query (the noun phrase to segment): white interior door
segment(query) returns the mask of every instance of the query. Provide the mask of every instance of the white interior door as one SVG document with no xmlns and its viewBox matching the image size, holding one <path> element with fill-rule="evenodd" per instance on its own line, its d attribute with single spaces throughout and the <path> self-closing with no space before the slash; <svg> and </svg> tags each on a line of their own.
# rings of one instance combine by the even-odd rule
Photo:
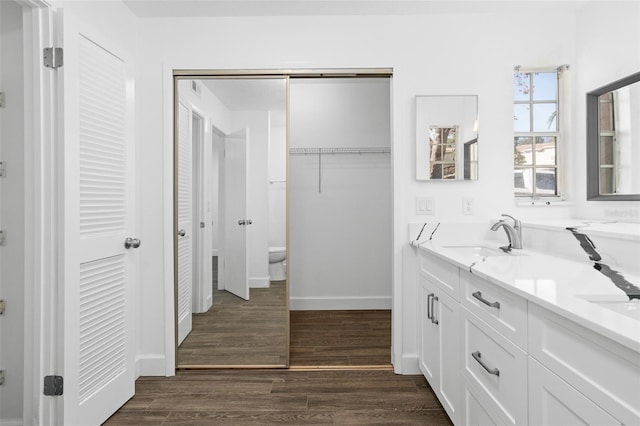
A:
<svg viewBox="0 0 640 426">
<path fill-rule="evenodd" d="M 193 189 L 191 121 L 191 114 L 189 108 L 182 103 L 178 103 L 178 150 L 177 154 L 178 168 L 178 217 L 177 272 L 177 281 L 178 303 L 177 307 L 178 329 L 178 345 L 180 345 L 192 329 L 193 252 L 193 197 L 192 193 Z"/>
<path fill-rule="evenodd" d="M 212 273 L 211 240 L 210 231 L 211 227 L 210 206 L 210 173 L 212 167 L 211 160 L 211 147 L 210 132 L 205 131 L 205 118 L 193 111 L 192 116 L 193 182 L 193 218 L 195 235 L 194 248 L 194 274 L 192 304 L 193 313 L 206 313 L 212 305 Z"/>
<path fill-rule="evenodd" d="M 249 301 L 249 289 L 247 251 L 247 228 L 249 224 L 247 216 L 248 151 L 249 129 L 243 129 L 226 136 L 225 141 L 224 167 L 225 173 L 224 205 L 225 212 L 224 253 L 225 265 L 224 269 L 226 290 L 244 299 Z"/>
<path fill-rule="evenodd" d="M 63 363 L 64 384 L 62 425 L 99 425 L 134 395 L 134 329 L 133 300 L 135 285 L 135 240 L 129 250 L 125 248 L 125 239 L 133 237 L 134 214 L 133 135 L 133 71 L 129 53 L 108 38 L 95 36 L 90 28 L 85 28 L 78 18 L 66 13 L 60 22 L 64 51 L 64 66 L 58 69 L 63 99 L 63 165 L 62 266 L 61 313 L 63 320 Z"/>
</svg>

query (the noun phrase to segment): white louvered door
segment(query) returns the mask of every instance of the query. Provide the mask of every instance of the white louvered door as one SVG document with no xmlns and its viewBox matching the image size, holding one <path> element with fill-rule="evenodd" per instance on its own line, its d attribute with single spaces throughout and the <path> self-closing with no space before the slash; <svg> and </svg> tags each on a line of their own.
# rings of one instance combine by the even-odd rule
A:
<svg viewBox="0 0 640 426">
<path fill-rule="evenodd" d="M 178 265 L 177 297 L 178 301 L 177 311 L 178 319 L 178 346 L 192 330 L 192 296 L 193 274 L 193 187 L 192 160 L 191 115 L 189 108 L 179 102 L 178 109 L 178 217 Z"/>
<path fill-rule="evenodd" d="M 57 71 L 61 77 L 63 100 L 64 187 L 63 192 L 63 302 L 64 352 L 63 368 L 64 384 L 62 425 L 99 425 L 135 394 L 133 309 L 135 249 L 125 250 L 124 239 L 133 236 L 133 188 L 132 158 L 133 150 L 133 94 L 130 56 L 119 47 L 111 45 L 109 40 L 94 36 L 90 29 L 81 28 L 79 20 L 66 13 L 61 23 L 64 49 L 64 66 Z"/>
</svg>

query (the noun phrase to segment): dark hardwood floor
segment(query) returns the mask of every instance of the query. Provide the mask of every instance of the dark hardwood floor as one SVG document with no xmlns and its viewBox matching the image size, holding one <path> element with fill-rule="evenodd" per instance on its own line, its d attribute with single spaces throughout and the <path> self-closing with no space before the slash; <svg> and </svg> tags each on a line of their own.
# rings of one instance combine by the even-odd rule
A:
<svg viewBox="0 0 640 426">
<path fill-rule="evenodd" d="M 176 376 L 170 378 L 148 377 L 138 379 L 136 383 L 136 395 L 106 422 L 107 426 L 128 425 L 144 426 L 159 425 L 167 426 L 186 425 L 386 425 L 394 424 L 415 425 L 452 425 L 423 376 L 397 376 L 392 371 L 314 371 L 266 370 L 211 370 L 207 371 L 178 371 Z"/>
<path fill-rule="evenodd" d="M 178 366 L 225 365 L 285 365 L 287 356 L 286 290 L 284 282 L 272 282 L 270 288 L 250 288 L 250 300 L 246 301 L 226 291 L 214 290 L 214 305 L 206 314 L 193 314 L 193 329 L 178 349 Z"/>
<path fill-rule="evenodd" d="M 340 310 L 338 311 L 290 311 L 290 366 L 311 366 L 315 365 L 324 366 L 365 366 L 391 365 L 391 310 Z"/>
<path fill-rule="evenodd" d="M 141 377 L 136 382 L 135 396 L 106 422 L 106 426 L 129 425 L 144 426 L 215 425 L 451 425 L 450 420 L 423 376 L 405 376 L 393 374 L 390 363 L 391 329 L 391 312 L 387 310 L 361 310 L 357 311 L 290 311 L 290 369 L 255 369 L 177 370 L 175 377 Z M 193 317 L 193 330 L 178 350 L 178 365 L 239 364 L 284 364 L 286 346 L 285 335 L 279 332 L 286 319 L 285 311 L 279 308 L 286 299 L 285 283 L 272 283 L 271 289 L 252 289 L 249 303 L 214 287 L 215 311 Z"/>
</svg>

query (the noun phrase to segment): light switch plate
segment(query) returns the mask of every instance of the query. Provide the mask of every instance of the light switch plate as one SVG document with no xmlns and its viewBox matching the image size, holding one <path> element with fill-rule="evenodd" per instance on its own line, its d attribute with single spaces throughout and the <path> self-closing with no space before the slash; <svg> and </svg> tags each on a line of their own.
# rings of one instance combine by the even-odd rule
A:
<svg viewBox="0 0 640 426">
<path fill-rule="evenodd" d="M 435 200 L 431 197 L 416 197 L 416 215 L 435 215 Z"/>
</svg>

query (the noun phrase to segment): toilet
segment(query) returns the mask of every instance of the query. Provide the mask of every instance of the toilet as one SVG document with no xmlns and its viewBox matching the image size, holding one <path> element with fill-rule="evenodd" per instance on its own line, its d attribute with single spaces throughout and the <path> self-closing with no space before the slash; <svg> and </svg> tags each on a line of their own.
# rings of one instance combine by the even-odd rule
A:
<svg viewBox="0 0 640 426">
<path fill-rule="evenodd" d="M 269 269 L 270 281 L 281 281 L 286 280 L 286 247 L 269 247 Z"/>
</svg>

